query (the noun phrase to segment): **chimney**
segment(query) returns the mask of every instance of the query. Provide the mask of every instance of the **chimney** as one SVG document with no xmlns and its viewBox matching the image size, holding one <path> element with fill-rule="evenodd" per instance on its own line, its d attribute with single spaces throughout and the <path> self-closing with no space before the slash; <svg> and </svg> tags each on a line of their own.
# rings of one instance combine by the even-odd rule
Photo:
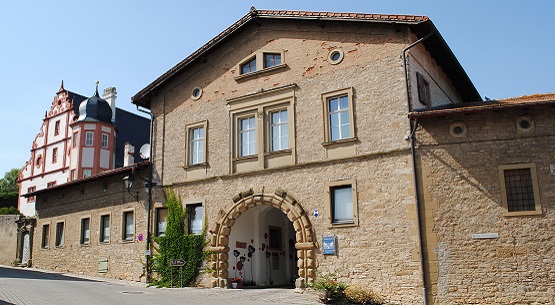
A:
<svg viewBox="0 0 555 305">
<path fill-rule="evenodd" d="M 132 143 L 126 142 L 124 148 L 124 155 L 123 166 L 126 167 L 133 165 L 135 163 L 134 160 L 134 146 Z"/>
<path fill-rule="evenodd" d="M 105 99 L 110 105 L 112 109 L 112 122 L 115 122 L 116 118 L 116 101 L 117 95 L 116 88 L 114 87 L 110 87 L 103 90 L 103 99 Z"/>
</svg>

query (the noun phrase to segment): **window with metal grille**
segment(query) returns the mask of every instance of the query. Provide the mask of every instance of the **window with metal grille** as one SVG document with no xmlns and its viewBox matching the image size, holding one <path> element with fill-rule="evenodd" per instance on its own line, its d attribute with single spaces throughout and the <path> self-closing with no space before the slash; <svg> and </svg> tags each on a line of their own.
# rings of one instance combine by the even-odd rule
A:
<svg viewBox="0 0 555 305">
<path fill-rule="evenodd" d="M 526 211 L 534 211 L 535 209 L 534 192 L 530 168 L 524 168 L 520 169 L 504 170 L 505 185 L 507 198 L 507 207 L 509 212 Z"/>
</svg>

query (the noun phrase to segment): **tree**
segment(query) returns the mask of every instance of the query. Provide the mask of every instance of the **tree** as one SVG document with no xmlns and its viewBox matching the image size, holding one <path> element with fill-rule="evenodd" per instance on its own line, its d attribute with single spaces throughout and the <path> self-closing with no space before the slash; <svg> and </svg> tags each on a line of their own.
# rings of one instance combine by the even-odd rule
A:
<svg viewBox="0 0 555 305">
<path fill-rule="evenodd" d="M 7 207 L 12 207 L 17 208 L 18 204 L 18 194 L 19 188 L 17 182 L 19 171 L 18 169 L 13 169 L 5 173 L 4 178 L 0 179 L 0 208 L 4 207 L 9 208 Z"/>
<path fill-rule="evenodd" d="M 201 271 L 202 263 L 210 252 L 203 250 L 207 244 L 205 237 L 205 228 L 201 234 L 185 234 L 185 222 L 187 215 L 187 210 L 184 210 L 181 200 L 171 189 L 166 189 L 166 205 L 168 209 L 168 214 L 166 220 L 166 228 L 165 235 L 158 237 L 151 237 L 156 244 L 153 248 L 154 252 L 150 271 L 155 271 L 158 277 L 152 282 L 159 287 L 166 287 L 177 286 L 181 287 L 191 285 L 196 279 Z M 183 260 L 187 263 L 182 267 L 170 267 L 170 259 L 178 259 Z M 173 273 L 171 268 L 174 268 Z"/>
</svg>

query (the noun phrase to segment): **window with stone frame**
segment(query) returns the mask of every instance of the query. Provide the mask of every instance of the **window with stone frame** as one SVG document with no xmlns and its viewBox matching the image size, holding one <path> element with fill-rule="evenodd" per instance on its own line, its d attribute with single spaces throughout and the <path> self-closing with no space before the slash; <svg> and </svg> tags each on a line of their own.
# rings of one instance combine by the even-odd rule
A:
<svg viewBox="0 0 555 305">
<path fill-rule="evenodd" d="M 64 244 L 64 222 L 60 222 L 56 223 L 56 227 L 55 246 L 58 247 L 62 247 Z"/>
<path fill-rule="evenodd" d="M 80 241 L 80 244 L 83 245 L 89 245 L 90 243 L 90 218 L 86 217 L 88 218 L 82 218 L 81 221 Z"/>
<path fill-rule="evenodd" d="M 186 144 L 186 167 L 201 165 L 207 165 L 207 131 L 208 121 L 203 121 L 201 122 L 194 123 L 186 126 L 186 133 L 187 137 Z"/>
<path fill-rule="evenodd" d="M 267 72 L 278 70 L 285 67 L 284 56 L 284 50 L 260 50 L 240 61 L 238 65 L 238 70 L 240 71 L 240 75 L 236 77 L 236 80 L 240 80 L 244 78 L 249 76 L 261 74 Z"/>
<path fill-rule="evenodd" d="M 135 228 L 134 221 L 134 212 L 132 211 L 125 211 L 122 218 L 123 222 L 122 229 L 123 227 L 122 238 L 125 241 L 133 241 L 134 239 Z"/>
<path fill-rule="evenodd" d="M 108 214 L 106 215 L 101 215 L 100 220 L 100 228 L 99 241 L 102 243 L 109 243 L 110 241 L 110 215 Z"/>
<path fill-rule="evenodd" d="M 330 227 L 347 226 L 358 226 L 358 212 L 357 201 L 356 180 L 346 180 L 344 181 L 335 181 L 327 183 L 327 210 Z"/>
<path fill-rule="evenodd" d="M 186 205 L 186 207 L 188 211 L 187 215 L 188 219 L 188 233 L 191 234 L 201 234 L 203 229 L 203 207 L 201 203 L 197 203 L 199 204 L 190 204 Z"/>
<path fill-rule="evenodd" d="M 527 163 L 525 164 L 520 164 L 502 165 L 498 166 L 502 204 L 504 209 L 504 216 L 510 216 L 538 215 L 542 213 L 535 163 Z"/>
<path fill-rule="evenodd" d="M 155 233 L 156 237 L 159 237 L 165 235 L 167 221 L 168 209 L 166 208 L 157 208 L 156 211 L 156 223 Z"/>
<path fill-rule="evenodd" d="M 50 225 L 48 224 L 43 224 L 42 229 L 42 233 L 41 248 L 46 249 L 49 247 L 50 237 Z"/>
<path fill-rule="evenodd" d="M 278 167 L 294 164 L 295 139 L 294 104 L 294 90 L 297 85 L 289 85 L 271 89 L 265 91 L 234 98 L 228 100 L 232 122 L 232 140 L 230 148 L 232 152 L 231 172 L 241 172 L 259 169 Z"/>
<path fill-rule="evenodd" d="M 349 88 L 328 92 L 321 95 L 321 99 L 323 103 L 324 121 L 324 144 L 328 144 L 340 142 L 356 140 L 355 130 L 354 113 L 353 88 L 349 86 Z"/>
</svg>

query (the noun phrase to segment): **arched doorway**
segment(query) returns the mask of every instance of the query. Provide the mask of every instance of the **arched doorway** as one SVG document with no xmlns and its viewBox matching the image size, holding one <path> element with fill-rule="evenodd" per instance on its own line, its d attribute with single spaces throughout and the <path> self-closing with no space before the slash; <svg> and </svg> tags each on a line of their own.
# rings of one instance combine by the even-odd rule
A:
<svg viewBox="0 0 555 305">
<path fill-rule="evenodd" d="M 212 274 L 212 287 L 228 287 L 228 278 L 235 277 L 235 274 L 230 274 L 230 264 L 237 266 L 236 257 L 230 251 L 230 239 L 231 229 L 242 214 L 256 207 L 253 211 L 257 211 L 261 216 L 266 216 L 278 209 L 288 220 L 292 226 L 291 238 L 294 232 L 294 239 L 290 238 L 281 240 L 294 240 L 294 247 L 296 251 L 296 268 L 291 265 L 283 264 L 283 268 L 291 268 L 291 270 L 298 270 L 295 283 L 295 287 L 302 287 L 313 281 L 315 275 L 314 268 L 314 238 L 311 224 L 304 209 L 296 199 L 282 190 L 276 190 L 273 194 L 263 193 L 254 193 L 252 189 L 234 196 L 232 204 L 225 209 L 220 210 L 219 219 L 210 233 L 212 234 L 210 251 L 214 252 L 211 267 L 214 270 Z M 278 236 L 280 226 L 271 226 L 269 222 L 264 219 L 263 228 L 267 224 L 268 230 L 261 233 L 269 235 L 263 239 L 269 243 L 264 245 L 264 251 L 261 245 L 257 243 L 255 252 L 259 251 L 257 258 L 259 262 L 257 266 L 262 266 L 261 261 L 268 265 L 268 273 L 262 271 L 252 272 L 251 278 L 256 278 L 264 283 L 269 283 L 273 277 L 268 275 L 280 261 L 279 255 L 285 256 L 274 242 L 270 245 L 271 240 Z M 244 248 L 248 251 L 248 240 L 247 245 L 237 244 L 233 248 Z M 271 257 L 261 258 L 262 250 L 265 257 L 269 252 Z M 289 245 L 282 245 L 281 249 L 286 249 Z M 288 229 L 280 231 L 282 235 L 285 230 L 287 234 Z M 272 207 L 275 209 L 267 209 L 263 207 Z M 250 267 L 246 264 L 245 268 Z"/>
</svg>

